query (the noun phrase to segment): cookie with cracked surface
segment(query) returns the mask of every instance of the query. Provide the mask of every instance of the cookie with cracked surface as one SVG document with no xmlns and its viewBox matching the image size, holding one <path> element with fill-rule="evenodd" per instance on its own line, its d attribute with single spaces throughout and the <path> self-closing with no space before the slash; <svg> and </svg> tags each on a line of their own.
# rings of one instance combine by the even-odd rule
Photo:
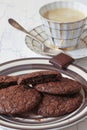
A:
<svg viewBox="0 0 87 130">
<path fill-rule="evenodd" d="M 25 74 L 20 77 L 19 76 L 18 83 L 20 85 L 22 85 L 26 87 L 33 87 L 38 84 L 45 83 L 52 81 L 55 82 L 55 81 L 59 81 L 60 80 L 62 76 L 61 75 L 58 71 L 36 71 L 38 72 L 34 72 L 27 74 Z"/>
<path fill-rule="evenodd" d="M 44 92 L 50 94 L 61 94 L 59 95 L 64 94 L 71 94 L 78 93 L 81 89 L 82 86 L 84 86 L 80 83 L 74 80 L 67 78 L 61 77 L 63 78 L 59 81 L 45 83 L 39 84 L 36 85 L 35 88 L 37 91 Z"/>
<path fill-rule="evenodd" d="M 8 87 L 13 85 L 17 85 L 17 82 L 18 76 L 0 76 L 0 89 Z"/>
<path fill-rule="evenodd" d="M 15 114 L 19 114 L 23 113 L 27 111 L 29 111 L 33 108 L 40 102 L 41 98 L 41 94 L 37 91 L 34 89 L 26 89 L 21 86 L 15 85 L 13 86 L 11 86 L 0 90 L 0 114 L 10 114 L 14 115 Z"/>
<path fill-rule="evenodd" d="M 39 106 L 38 110 L 38 114 L 43 116 L 44 117 L 56 117 L 71 113 L 72 112 L 75 110 L 81 105 L 82 101 L 83 98 L 81 94 L 77 94 L 70 96 L 65 97 L 67 96 L 57 96 L 51 95 L 45 94 L 47 95 L 44 95 L 43 99 Z"/>
</svg>

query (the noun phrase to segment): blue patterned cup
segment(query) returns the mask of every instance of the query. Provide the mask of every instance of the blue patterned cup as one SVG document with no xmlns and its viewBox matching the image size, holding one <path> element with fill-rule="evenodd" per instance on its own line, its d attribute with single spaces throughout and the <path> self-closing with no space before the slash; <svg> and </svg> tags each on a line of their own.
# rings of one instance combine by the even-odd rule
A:
<svg viewBox="0 0 87 130">
<path fill-rule="evenodd" d="M 87 18 L 87 6 L 86 6 L 83 4 L 78 2 L 64 1 L 55 1 L 57 2 L 50 3 L 41 7 L 40 10 L 39 10 L 43 25 L 45 32 L 50 42 L 48 42 L 50 43 L 46 45 L 49 46 L 52 48 L 57 47 L 57 48 L 66 49 L 71 49 L 75 47 L 76 47 L 79 42 L 77 41 L 80 39 L 81 35 L 82 34 L 86 24 Z M 59 8 L 68 8 L 77 10 L 83 13 L 85 17 L 80 20 L 72 22 L 59 22 L 51 20 L 50 19 L 45 17 L 44 14 L 48 11 L 55 10 L 53 9 L 57 9 Z"/>
</svg>

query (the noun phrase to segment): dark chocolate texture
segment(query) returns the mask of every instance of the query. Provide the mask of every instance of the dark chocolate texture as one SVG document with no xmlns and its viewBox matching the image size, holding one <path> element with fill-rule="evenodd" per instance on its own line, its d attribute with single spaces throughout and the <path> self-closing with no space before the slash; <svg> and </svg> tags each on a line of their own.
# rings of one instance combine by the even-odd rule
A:
<svg viewBox="0 0 87 130">
<path fill-rule="evenodd" d="M 18 76 L 0 76 L 0 89 L 8 87 L 13 85 L 17 85 L 17 82 Z"/>
<path fill-rule="evenodd" d="M 34 72 L 29 74 L 23 75 L 20 77 L 19 76 L 18 83 L 19 84 L 20 84 L 26 87 L 33 87 L 37 84 L 46 83 L 51 81 L 56 82 L 54 81 L 59 81 L 61 78 L 62 77 L 60 73 L 56 71 L 37 71 L 39 72 Z"/>
<path fill-rule="evenodd" d="M 61 68 L 65 68 L 74 61 L 74 59 L 68 55 L 64 54 L 65 53 L 61 53 L 57 55 L 50 59 L 49 62 L 56 66 L 57 67 Z"/>
</svg>

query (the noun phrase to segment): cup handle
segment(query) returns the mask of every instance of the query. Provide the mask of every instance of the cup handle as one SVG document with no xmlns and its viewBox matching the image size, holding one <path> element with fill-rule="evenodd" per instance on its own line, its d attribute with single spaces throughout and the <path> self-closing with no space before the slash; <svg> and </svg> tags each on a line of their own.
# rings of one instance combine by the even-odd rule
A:
<svg viewBox="0 0 87 130">
<path fill-rule="evenodd" d="M 87 25 L 86 23 L 84 30 L 83 28 L 83 33 L 87 32 Z"/>
<path fill-rule="evenodd" d="M 81 35 L 81 39 L 85 38 L 86 36 L 87 38 L 87 25 L 86 25 Z"/>
</svg>

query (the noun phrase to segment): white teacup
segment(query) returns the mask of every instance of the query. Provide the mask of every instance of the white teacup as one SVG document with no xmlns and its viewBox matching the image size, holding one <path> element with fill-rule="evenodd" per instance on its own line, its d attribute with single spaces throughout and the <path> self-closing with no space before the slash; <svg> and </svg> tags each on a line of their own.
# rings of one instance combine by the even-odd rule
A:
<svg viewBox="0 0 87 130">
<path fill-rule="evenodd" d="M 78 2 L 64 1 L 55 1 L 57 2 L 50 3 L 41 7 L 39 11 L 41 16 L 44 27 L 45 32 L 47 36 L 48 37 L 50 42 L 49 46 L 51 47 L 55 47 L 63 49 L 71 49 L 75 47 L 78 43 L 79 38 L 80 38 L 86 24 L 87 16 L 87 6 L 83 4 Z M 59 21 L 55 20 L 54 20 L 45 16 L 46 13 L 52 11 L 56 9 L 68 9 L 66 8 L 71 9 L 75 11 L 78 11 L 80 14 L 80 11 L 83 15 L 83 17 L 76 20 L 72 19 L 72 20 L 68 22 L 69 21 L 65 22 L 66 21 L 62 22 Z M 70 15 L 71 12 L 67 13 Z M 55 16 L 55 13 L 54 14 Z"/>
</svg>

